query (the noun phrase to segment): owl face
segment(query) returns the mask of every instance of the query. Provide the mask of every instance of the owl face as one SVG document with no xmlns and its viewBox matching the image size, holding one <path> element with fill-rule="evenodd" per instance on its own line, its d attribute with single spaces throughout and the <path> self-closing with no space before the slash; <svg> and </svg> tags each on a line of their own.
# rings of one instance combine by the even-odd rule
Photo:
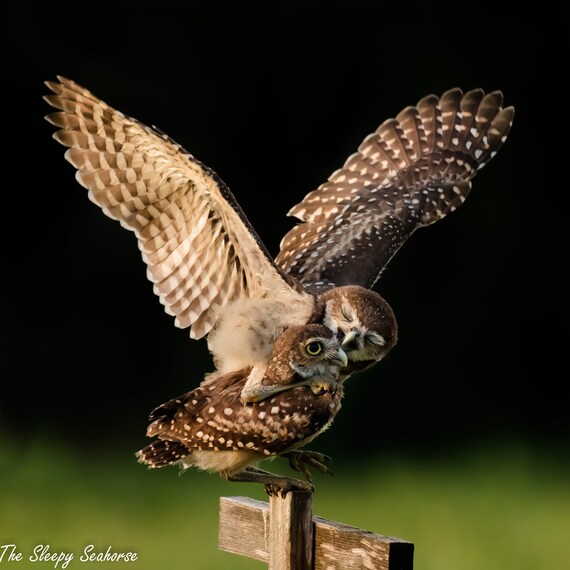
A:
<svg viewBox="0 0 570 570">
<path fill-rule="evenodd" d="M 289 327 L 284 334 L 296 336 L 294 347 L 290 353 L 289 363 L 293 371 L 305 379 L 322 377 L 327 378 L 338 376 L 339 370 L 348 365 L 348 358 L 337 337 L 331 329 L 319 324 Z"/>
<path fill-rule="evenodd" d="M 349 367 L 354 364 L 361 364 L 358 369 L 364 368 L 382 359 L 397 342 L 397 324 L 392 309 L 380 295 L 370 290 L 357 286 L 342 286 L 325 293 L 325 306 L 323 323 L 335 333 L 348 357 Z"/>
</svg>

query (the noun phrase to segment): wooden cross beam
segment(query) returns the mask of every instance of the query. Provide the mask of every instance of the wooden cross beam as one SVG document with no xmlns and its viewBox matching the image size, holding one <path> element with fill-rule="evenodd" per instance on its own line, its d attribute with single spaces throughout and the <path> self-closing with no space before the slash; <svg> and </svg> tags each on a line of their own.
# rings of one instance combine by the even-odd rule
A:
<svg viewBox="0 0 570 570">
<path fill-rule="evenodd" d="M 413 570 L 413 544 L 403 540 L 376 534 L 359 528 L 328 520 L 312 515 L 312 493 L 304 491 L 292 491 L 284 497 L 271 496 L 269 503 L 244 497 L 220 497 L 219 546 L 221 550 L 241 555 L 268 563 L 268 570 L 340 570 L 355 569 L 378 570 Z"/>
</svg>

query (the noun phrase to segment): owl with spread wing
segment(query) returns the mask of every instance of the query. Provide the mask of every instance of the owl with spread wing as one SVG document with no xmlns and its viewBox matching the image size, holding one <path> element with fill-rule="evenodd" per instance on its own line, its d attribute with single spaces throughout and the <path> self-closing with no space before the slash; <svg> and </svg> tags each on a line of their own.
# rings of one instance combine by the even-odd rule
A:
<svg viewBox="0 0 570 570">
<path fill-rule="evenodd" d="M 117 111 L 73 81 L 59 76 L 58 81 L 46 83 L 52 93 L 44 99 L 58 110 L 45 118 L 59 129 L 53 137 L 67 148 L 65 156 L 77 170 L 76 178 L 103 212 L 134 232 L 156 294 L 179 328 L 190 328 L 190 338 L 206 338 L 217 370 L 204 383 L 215 381 L 217 376 L 245 369 L 251 370 L 240 394 L 245 401 L 260 401 L 292 386 L 266 385 L 266 373 L 274 344 L 288 327 L 321 322 L 340 338 L 349 363 L 340 373 L 344 378 L 381 360 L 397 342 L 397 324 L 391 307 L 372 287 L 394 254 L 416 229 L 437 222 L 462 204 L 469 193 L 473 177 L 498 151 L 510 132 L 515 109 L 503 106 L 502 92 L 448 90 L 440 97 L 431 94 L 380 125 L 327 181 L 310 193 L 288 213 L 300 221 L 283 239 L 278 255 L 273 259 L 233 195 L 217 174 L 163 133 Z"/>
</svg>

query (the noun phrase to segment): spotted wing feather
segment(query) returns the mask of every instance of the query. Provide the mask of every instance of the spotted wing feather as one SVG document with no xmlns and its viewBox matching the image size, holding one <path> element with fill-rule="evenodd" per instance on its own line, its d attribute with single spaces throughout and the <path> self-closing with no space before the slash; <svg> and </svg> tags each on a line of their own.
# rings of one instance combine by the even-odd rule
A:
<svg viewBox="0 0 570 570">
<path fill-rule="evenodd" d="M 135 454 L 140 462 L 147 465 L 151 468 L 159 468 L 169 465 L 173 465 L 187 457 L 191 452 L 184 444 L 177 441 L 164 440 L 158 439 L 140 450 Z"/>
<path fill-rule="evenodd" d="M 191 337 L 199 338 L 207 334 L 216 322 L 215 308 L 243 297 L 265 297 L 269 292 L 286 296 L 296 289 L 295 281 L 278 269 L 230 191 L 216 174 L 164 134 L 120 113 L 71 80 L 58 76 L 58 81 L 45 83 L 53 93 L 45 97 L 46 101 L 58 110 L 45 118 L 60 129 L 54 134 L 54 138 L 68 148 L 65 156 L 77 169 L 76 178 L 89 192 L 89 198 L 110 217 L 119 221 L 123 227 L 134 232 L 156 294 L 168 313 L 176 317 L 176 325 L 181 328 L 191 327 Z"/>
<path fill-rule="evenodd" d="M 180 443 L 190 450 L 194 449 L 206 451 L 252 451 L 264 456 L 277 455 L 295 446 L 301 445 L 314 437 L 329 425 L 341 406 L 342 390 L 315 395 L 308 387 L 297 387 L 257 403 L 245 403 L 239 398 L 247 378 L 247 370 L 222 376 L 162 405 L 152 412 L 150 418 L 152 422 L 147 429 L 147 436 Z M 174 448 L 178 454 L 181 449 Z"/>
<path fill-rule="evenodd" d="M 326 182 L 308 195 L 288 213 L 302 221 L 283 237 L 276 261 L 286 271 L 307 285 L 321 286 L 353 284 L 372 287 L 394 254 L 416 229 L 438 221 L 461 205 L 469 193 L 472 178 L 497 152 L 508 136 L 514 114 L 513 107 L 502 109 L 503 97 L 499 91 L 486 94 L 479 89 L 464 93 L 459 89 L 453 89 L 440 96 L 430 95 L 420 100 L 415 107 L 407 107 L 394 119 L 386 121 L 364 140 L 356 153 L 349 157 L 343 167 L 332 174 Z"/>
</svg>

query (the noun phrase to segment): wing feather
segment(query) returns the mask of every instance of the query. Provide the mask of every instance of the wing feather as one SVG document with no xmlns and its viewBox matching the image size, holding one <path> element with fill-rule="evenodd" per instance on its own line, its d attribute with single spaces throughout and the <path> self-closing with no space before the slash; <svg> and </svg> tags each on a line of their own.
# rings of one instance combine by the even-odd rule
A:
<svg viewBox="0 0 570 570">
<path fill-rule="evenodd" d="M 472 178 L 497 152 L 508 136 L 514 115 L 513 107 L 502 109 L 503 98 L 499 90 L 486 94 L 479 88 L 464 93 L 456 87 L 439 97 L 429 94 L 412 107 L 406 107 L 393 119 L 387 120 L 363 140 L 356 153 L 349 157 L 342 168 L 334 172 L 327 180 L 288 212 L 302 222 L 291 229 L 283 238 L 276 261 L 286 271 L 308 286 L 322 286 L 355 284 L 372 287 L 394 254 L 417 228 L 436 222 L 460 206 L 470 192 Z"/>
<path fill-rule="evenodd" d="M 45 96 L 45 100 L 57 110 L 45 118 L 59 129 L 53 137 L 68 149 L 64 156 L 77 169 L 76 178 L 88 191 L 89 198 L 108 216 L 120 222 L 122 226 L 135 233 L 143 259 L 147 265 L 147 275 L 167 313 L 176 317 L 176 325 L 182 328 L 191 327 L 190 335 L 197 339 L 207 334 L 216 323 L 219 308 L 237 299 L 245 297 L 297 296 L 302 286 L 277 267 L 230 191 L 214 172 L 198 161 L 167 136 L 117 111 L 71 80 L 58 76 L 58 82 L 45 82 L 53 93 Z"/>
</svg>

